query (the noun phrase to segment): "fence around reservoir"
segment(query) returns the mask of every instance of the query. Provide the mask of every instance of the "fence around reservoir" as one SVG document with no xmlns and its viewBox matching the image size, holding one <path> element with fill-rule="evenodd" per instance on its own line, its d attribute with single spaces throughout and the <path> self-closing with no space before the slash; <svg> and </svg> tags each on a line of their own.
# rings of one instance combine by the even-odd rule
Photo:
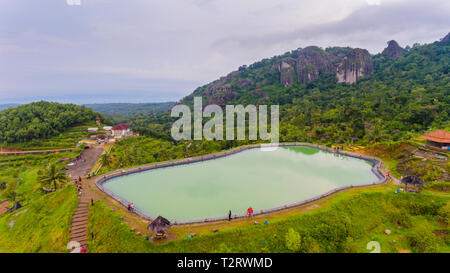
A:
<svg viewBox="0 0 450 273">
<path fill-rule="evenodd" d="M 211 160 L 228 156 L 251 149 L 262 148 L 294 146 L 300 146 L 314 148 L 336 154 L 355 158 L 368 161 L 373 164 L 371 170 L 379 180 L 370 184 L 360 185 L 352 186 L 354 185 L 345 186 L 333 189 L 325 193 L 315 197 L 297 202 L 284 205 L 273 208 L 263 209 L 255 211 L 254 215 L 261 215 L 307 204 L 318 200 L 347 189 L 353 188 L 364 187 L 385 183 L 387 179 L 381 168 L 382 161 L 378 158 L 367 155 L 361 155 L 346 151 L 341 151 L 317 144 L 293 142 L 287 142 L 276 145 L 264 145 L 259 144 L 242 146 L 222 152 L 182 159 L 181 160 L 161 162 L 124 169 L 118 170 L 99 176 L 95 182 L 95 184 L 99 189 L 125 206 L 132 202 L 127 200 L 105 188 L 104 184 L 110 180 L 122 176 L 137 173 L 154 169 L 176 166 Z M 228 220 L 228 216 L 220 216 L 222 217 L 202 218 L 194 219 L 187 221 L 174 221 L 173 224 L 178 225 L 182 225 L 217 221 Z M 134 211 L 145 219 L 152 220 L 153 218 L 135 206 Z M 233 219 L 237 219 L 246 217 L 245 213 L 238 215 L 233 215 Z"/>
</svg>

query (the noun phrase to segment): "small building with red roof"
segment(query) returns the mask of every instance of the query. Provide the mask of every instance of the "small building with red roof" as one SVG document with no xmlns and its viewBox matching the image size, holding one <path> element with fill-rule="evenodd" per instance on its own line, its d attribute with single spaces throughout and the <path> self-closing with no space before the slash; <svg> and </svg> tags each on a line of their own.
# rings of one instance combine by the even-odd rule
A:
<svg viewBox="0 0 450 273">
<path fill-rule="evenodd" d="M 429 145 L 440 147 L 444 149 L 449 149 L 450 145 L 450 133 L 444 130 L 437 130 L 432 132 L 419 137 L 426 140 L 427 140 Z"/>
<path fill-rule="evenodd" d="M 111 128 L 112 134 L 115 137 L 122 137 L 132 135 L 132 134 L 131 130 L 129 126 L 123 123 L 121 123 Z"/>
</svg>

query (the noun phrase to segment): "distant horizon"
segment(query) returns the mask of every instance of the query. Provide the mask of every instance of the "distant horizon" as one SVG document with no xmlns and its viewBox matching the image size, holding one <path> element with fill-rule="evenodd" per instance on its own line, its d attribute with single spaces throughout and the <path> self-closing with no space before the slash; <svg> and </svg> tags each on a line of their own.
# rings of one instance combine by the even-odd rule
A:
<svg viewBox="0 0 450 273">
<path fill-rule="evenodd" d="M 30 97 L 28 98 L 20 98 L 2 99 L 0 102 L 0 106 L 9 105 L 19 105 L 28 104 L 34 102 L 44 101 L 61 103 L 70 104 L 82 105 L 93 104 L 119 104 L 123 103 L 128 104 L 136 104 L 159 103 L 168 103 L 172 102 L 175 103 L 183 98 L 176 100 L 169 100 L 151 101 L 144 101 L 140 98 L 122 99 L 119 98 L 101 99 L 100 98 L 95 100 L 82 102 L 78 101 L 78 102 L 74 101 L 67 97 L 61 98 L 55 98 L 41 97 L 37 98 Z"/>
<path fill-rule="evenodd" d="M 167 101 L 155 102 L 151 101 L 145 102 L 102 102 L 84 103 L 64 102 L 56 101 L 52 100 L 40 99 L 41 100 L 27 101 L 29 102 L 19 103 L 0 103 L 0 107 L 9 105 L 16 106 L 42 101 L 53 102 L 65 104 L 87 105 L 100 104 L 156 104 L 171 103 L 175 103 L 178 101 Z"/>
</svg>

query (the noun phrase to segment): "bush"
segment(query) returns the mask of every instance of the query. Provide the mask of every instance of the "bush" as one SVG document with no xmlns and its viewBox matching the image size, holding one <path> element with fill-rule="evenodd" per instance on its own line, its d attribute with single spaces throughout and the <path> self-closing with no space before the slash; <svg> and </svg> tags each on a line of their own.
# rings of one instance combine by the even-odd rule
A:
<svg viewBox="0 0 450 273">
<path fill-rule="evenodd" d="M 389 217 L 391 221 L 392 222 L 404 227 L 408 228 L 412 226 L 412 220 L 411 216 L 403 211 L 399 210 L 397 210 L 395 211 L 390 213 Z"/>
<path fill-rule="evenodd" d="M 422 224 L 413 230 L 411 234 L 408 238 L 410 242 L 411 247 L 416 248 L 418 252 L 437 252 L 440 244 L 440 239 L 431 231 L 433 230 L 432 226 L 427 223 L 426 224 Z"/>
<path fill-rule="evenodd" d="M 293 252 L 297 252 L 300 250 L 301 246 L 301 237 L 298 232 L 297 233 L 294 229 L 290 228 L 287 233 L 285 237 L 285 240 L 286 246 L 289 250 Z"/>
<path fill-rule="evenodd" d="M 427 189 L 437 190 L 438 191 L 449 192 L 450 190 L 450 182 L 444 181 L 442 182 L 436 182 L 428 183 L 426 186 Z"/>
</svg>

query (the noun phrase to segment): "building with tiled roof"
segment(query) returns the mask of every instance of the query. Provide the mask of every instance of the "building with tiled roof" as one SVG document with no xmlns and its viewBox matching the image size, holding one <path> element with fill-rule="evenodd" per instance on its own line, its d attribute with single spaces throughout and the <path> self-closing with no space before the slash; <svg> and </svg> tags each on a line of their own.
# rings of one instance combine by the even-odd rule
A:
<svg viewBox="0 0 450 273">
<path fill-rule="evenodd" d="M 131 130 L 129 126 L 125 124 L 121 123 L 117 125 L 113 127 L 112 126 L 111 132 L 112 130 L 112 135 L 115 137 L 121 137 L 131 135 Z"/>
<path fill-rule="evenodd" d="M 438 147 L 446 148 L 450 147 L 450 133 L 444 130 L 438 130 L 431 132 L 422 136 L 419 137 L 428 141 L 428 144 L 435 146 L 440 146 Z"/>
</svg>

